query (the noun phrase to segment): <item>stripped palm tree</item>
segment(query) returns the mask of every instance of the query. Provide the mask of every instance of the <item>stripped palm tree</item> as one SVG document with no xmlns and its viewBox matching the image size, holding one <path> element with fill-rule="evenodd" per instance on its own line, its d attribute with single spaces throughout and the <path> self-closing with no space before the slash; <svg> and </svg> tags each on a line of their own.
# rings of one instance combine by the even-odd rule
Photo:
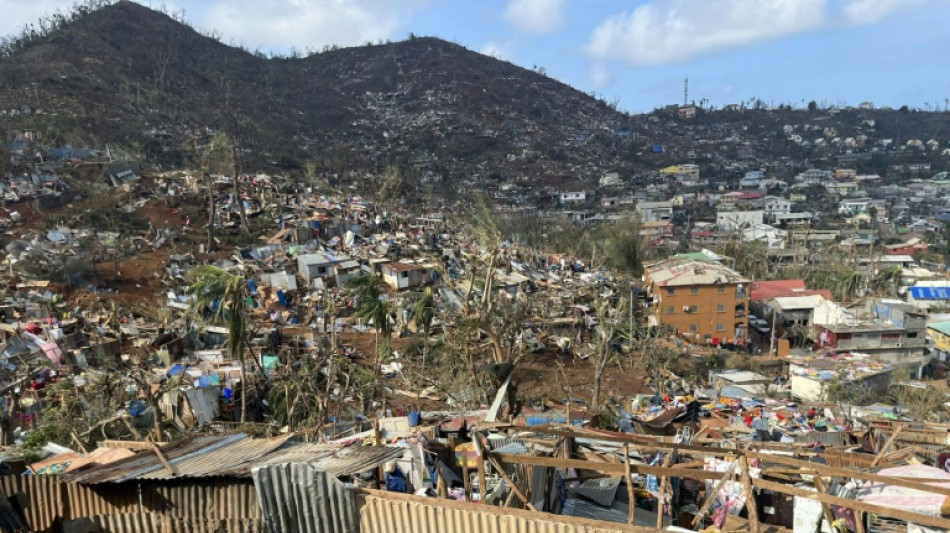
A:
<svg viewBox="0 0 950 533">
<path fill-rule="evenodd" d="M 902 275 L 900 266 L 895 266 L 880 270 L 872 280 L 874 292 L 883 296 L 897 297 L 898 291 L 902 279 Z"/>
<path fill-rule="evenodd" d="M 389 334 L 391 330 L 387 306 L 380 298 L 383 292 L 382 280 L 376 276 L 369 274 L 365 274 L 348 280 L 345 286 L 355 293 L 356 299 L 353 317 L 372 324 L 379 333 Z"/>
<path fill-rule="evenodd" d="M 422 367 L 422 371 L 424 372 L 428 353 L 429 339 L 431 328 L 435 313 L 435 300 L 433 291 L 430 287 L 419 293 L 414 293 L 412 297 L 412 306 L 410 310 L 410 318 L 415 322 L 416 326 L 421 328 L 424 335 Z"/>
<path fill-rule="evenodd" d="M 846 271 L 841 273 L 837 280 L 836 287 L 840 301 L 847 301 L 851 296 L 856 296 L 863 281 L 863 276 L 859 272 L 851 271 Z"/>
<path fill-rule="evenodd" d="M 231 273 L 213 265 L 204 265 L 193 268 L 188 274 L 189 287 L 188 291 L 193 297 L 193 309 L 201 313 L 206 309 L 212 309 L 212 320 L 226 322 L 228 331 L 228 353 L 230 358 L 239 360 L 241 365 L 241 409 L 240 422 L 244 424 L 246 417 L 246 393 L 247 389 L 246 360 L 247 337 L 246 332 L 247 306 L 247 283 L 242 275 Z"/>
</svg>

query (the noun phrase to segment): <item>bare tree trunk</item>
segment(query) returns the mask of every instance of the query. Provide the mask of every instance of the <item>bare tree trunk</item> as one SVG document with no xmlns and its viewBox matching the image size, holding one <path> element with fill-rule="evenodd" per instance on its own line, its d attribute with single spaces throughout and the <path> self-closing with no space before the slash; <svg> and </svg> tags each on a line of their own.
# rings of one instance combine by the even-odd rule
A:
<svg viewBox="0 0 950 533">
<path fill-rule="evenodd" d="M 232 145 L 232 167 L 233 193 L 235 201 L 239 204 L 240 224 L 242 235 L 247 235 L 249 232 L 247 222 L 247 218 L 243 200 L 241 197 L 241 188 L 239 184 L 239 178 L 237 170 L 236 154 L 236 150 Z"/>
<path fill-rule="evenodd" d="M 595 367 L 595 371 L 591 405 L 594 409 L 598 409 L 601 404 L 601 393 L 604 374 L 610 358 L 610 337 L 612 337 L 612 331 L 608 332 L 605 331 L 599 356 Z"/>
<path fill-rule="evenodd" d="M 207 251 L 210 252 L 216 249 L 214 235 L 215 209 L 215 185 L 210 173 L 206 172 L 205 174 L 207 182 L 208 192 L 208 240 Z"/>
<path fill-rule="evenodd" d="M 241 388 L 241 404 L 240 423 L 244 424 L 246 420 L 247 400 L 247 380 L 246 363 L 245 350 L 242 350 L 240 359 L 242 371 Z"/>
</svg>

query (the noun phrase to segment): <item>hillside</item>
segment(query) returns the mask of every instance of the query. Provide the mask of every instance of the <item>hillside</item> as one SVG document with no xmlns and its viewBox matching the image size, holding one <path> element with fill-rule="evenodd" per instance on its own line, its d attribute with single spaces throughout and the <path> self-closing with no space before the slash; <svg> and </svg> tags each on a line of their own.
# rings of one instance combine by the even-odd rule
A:
<svg viewBox="0 0 950 533">
<path fill-rule="evenodd" d="M 326 170 L 380 169 L 395 164 L 418 170 L 419 176 L 452 181 L 494 174 L 515 176 L 534 168 L 530 177 L 595 177 L 603 170 L 622 166 L 625 151 L 616 133 L 631 120 L 602 102 L 539 74 L 435 38 L 415 38 L 397 43 L 332 50 L 302 58 L 268 58 L 222 44 L 161 13 L 125 0 L 81 17 L 0 61 L 0 110 L 17 110 L 0 116 L 4 130 L 29 130 L 39 133 L 47 144 L 125 147 L 152 160 L 173 165 L 183 162 L 196 134 L 206 136 L 209 130 L 230 132 L 246 147 L 271 159 L 298 165 L 309 158 Z"/>
</svg>

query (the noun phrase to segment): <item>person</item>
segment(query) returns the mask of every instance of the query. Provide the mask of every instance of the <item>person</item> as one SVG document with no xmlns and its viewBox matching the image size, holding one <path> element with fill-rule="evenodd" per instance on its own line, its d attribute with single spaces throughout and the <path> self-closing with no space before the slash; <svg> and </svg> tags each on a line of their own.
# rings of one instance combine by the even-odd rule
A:
<svg viewBox="0 0 950 533">
<path fill-rule="evenodd" d="M 756 431 L 759 442 L 769 442 L 771 439 L 768 420 L 759 413 L 752 423 L 751 428 Z"/>
</svg>

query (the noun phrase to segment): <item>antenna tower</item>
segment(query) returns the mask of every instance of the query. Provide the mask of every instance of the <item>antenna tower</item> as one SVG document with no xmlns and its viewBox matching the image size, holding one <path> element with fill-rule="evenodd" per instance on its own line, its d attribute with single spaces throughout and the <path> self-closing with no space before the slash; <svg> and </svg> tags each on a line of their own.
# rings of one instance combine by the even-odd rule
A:
<svg viewBox="0 0 950 533">
<path fill-rule="evenodd" d="M 685 108 L 688 104 L 688 77 L 684 79 L 684 96 L 683 105 Z"/>
</svg>

